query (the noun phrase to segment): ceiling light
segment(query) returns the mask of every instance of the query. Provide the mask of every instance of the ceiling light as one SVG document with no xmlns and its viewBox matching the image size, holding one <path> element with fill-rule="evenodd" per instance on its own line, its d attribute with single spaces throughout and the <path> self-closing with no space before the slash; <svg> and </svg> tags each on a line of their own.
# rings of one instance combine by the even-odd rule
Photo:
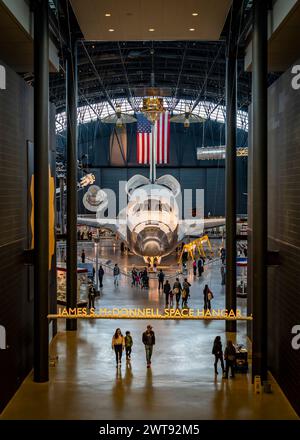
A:
<svg viewBox="0 0 300 440">
<path fill-rule="evenodd" d="M 109 29 L 109 32 L 114 32 L 114 29 Z"/>
<path fill-rule="evenodd" d="M 110 17 L 112 15 L 110 13 L 106 13 L 105 16 L 106 17 Z"/>
<path fill-rule="evenodd" d="M 154 32 L 156 30 L 153 28 L 149 28 L 149 32 Z"/>
<path fill-rule="evenodd" d="M 198 16 L 198 14 L 199 13 L 196 12 L 192 13 L 192 16 Z"/>
<path fill-rule="evenodd" d="M 190 28 L 189 31 L 195 31 L 195 29 L 194 28 Z"/>
</svg>

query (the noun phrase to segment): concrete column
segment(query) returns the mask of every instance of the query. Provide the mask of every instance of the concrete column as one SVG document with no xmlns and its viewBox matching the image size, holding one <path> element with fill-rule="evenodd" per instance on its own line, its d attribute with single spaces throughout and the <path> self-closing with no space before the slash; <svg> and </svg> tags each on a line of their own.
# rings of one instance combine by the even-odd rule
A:
<svg viewBox="0 0 300 440">
<path fill-rule="evenodd" d="M 253 88 L 252 92 L 253 108 L 253 164 L 252 168 L 253 196 L 253 230 L 252 234 L 253 246 L 253 265 L 252 276 L 253 296 L 252 300 L 253 304 L 253 366 L 252 370 L 254 375 L 260 375 L 263 380 L 267 378 L 267 219 L 267 152 L 268 140 L 267 133 L 268 127 L 267 114 L 268 110 L 267 103 L 267 62 L 268 58 L 267 37 L 268 13 L 267 2 L 263 0 L 255 0 L 253 6 L 254 10 L 253 35 Z"/>
<path fill-rule="evenodd" d="M 66 82 L 67 80 L 67 94 L 66 98 L 67 114 L 67 289 L 66 296 L 67 308 L 73 308 L 77 307 L 77 45 L 73 42 L 67 61 Z M 66 330 L 77 330 L 77 320 L 73 319 L 66 321 Z"/>
<path fill-rule="evenodd" d="M 48 266 L 49 252 L 49 149 L 49 44 L 48 9 L 48 3 L 36 0 L 34 4 L 34 74 L 35 78 L 34 87 L 34 382 L 48 382 L 49 369 L 48 348 L 49 344 L 48 309 L 49 281 L 49 270 Z"/>
</svg>

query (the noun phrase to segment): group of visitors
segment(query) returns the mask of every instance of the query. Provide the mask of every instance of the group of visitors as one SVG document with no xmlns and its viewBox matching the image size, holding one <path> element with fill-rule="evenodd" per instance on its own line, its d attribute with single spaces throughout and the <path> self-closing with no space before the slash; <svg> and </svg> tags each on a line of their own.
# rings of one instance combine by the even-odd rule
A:
<svg viewBox="0 0 300 440">
<path fill-rule="evenodd" d="M 93 236 L 92 231 L 86 231 L 88 232 L 78 230 L 77 233 L 77 237 L 78 241 L 82 241 L 86 239 L 90 241 L 92 240 Z"/>
<path fill-rule="evenodd" d="M 205 261 L 204 257 L 200 257 L 197 262 L 194 258 L 193 265 L 193 275 L 196 276 L 197 274 L 197 269 L 198 271 L 198 277 L 201 277 L 203 272 L 204 272 L 204 265 Z"/>
<path fill-rule="evenodd" d="M 212 353 L 215 357 L 214 367 L 216 376 L 218 373 L 217 366 L 219 360 L 221 365 L 224 379 L 228 379 L 229 370 L 231 370 L 231 378 L 235 377 L 236 350 L 231 340 L 228 340 L 227 345 L 225 349 L 224 356 L 223 353 L 222 344 L 220 336 L 217 336 L 214 341 Z M 224 366 L 224 359 L 225 361 L 225 369 Z"/>
<path fill-rule="evenodd" d="M 141 289 L 148 288 L 149 288 L 149 277 L 148 272 L 146 266 L 143 270 L 139 271 L 134 267 L 132 270 L 131 274 L 132 278 L 132 282 L 131 285 L 134 286 L 141 287 Z"/>
<path fill-rule="evenodd" d="M 117 328 L 113 336 L 112 341 L 112 348 L 115 352 L 116 358 L 116 369 L 121 367 L 122 354 L 125 349 L 126 355 L 126 360 L 129 361 L 131 360 L 131 355 L 133 343 L 133 339 L 130 333 L 130 331 L 126 331 L 125 336 L 123 336 L 120 328 Z M 155 344 L 155 334 L 153 330 L 151 325 L 148 325 L 146 331 L 142 335 L 142 341 L 144 345 L 145 349 L 146 356 L 147 368 L 150 368 L 153 349 L 153 347 Z"/>
<path fill-rule="evenodd" d="M 176 300 L 176 308 L 179 308 L 180 302 L 182 307 L 187 307 L 187 302 L 190 295 L 190 288 L 191 284 L 188 281 L 186 277 L 181 285 L 179 278 L 176 278 L 172 289 L 168 280 L 167 279 L 163 287 L 163 291 L 165 295 L 165 304 L 166 308 L 174 306 L 174 295 Z"/>
</svg>

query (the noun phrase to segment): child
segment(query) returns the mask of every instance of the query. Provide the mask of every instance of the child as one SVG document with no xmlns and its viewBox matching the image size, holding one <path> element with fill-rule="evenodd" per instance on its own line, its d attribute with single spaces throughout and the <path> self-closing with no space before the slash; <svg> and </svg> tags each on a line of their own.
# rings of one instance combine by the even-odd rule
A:
<svg viewBox="0 0 300 440">
<path fill-rule="evenodd" d="M 125 342 L 126 355 L 126 359 L 129 360 L 131 359 L 131 353 L 133 342 L 132 336 L 131 336 L 129 331 L 126 331 Z"/>
</svg>

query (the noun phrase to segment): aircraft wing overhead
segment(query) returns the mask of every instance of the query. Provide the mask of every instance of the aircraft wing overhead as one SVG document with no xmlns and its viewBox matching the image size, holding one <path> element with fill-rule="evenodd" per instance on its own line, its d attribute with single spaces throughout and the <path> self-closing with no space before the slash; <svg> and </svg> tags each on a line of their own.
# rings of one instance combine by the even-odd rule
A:
<svg viewBox="0 0 300 440">
<path fill-rule="evenodd" d="M 193 219 L 183 220 L 179 221 L 179 226 L 178 237 L 180 241 L 184 239 L 184 237 L 189 236 L 196 236 L 198 237 L 204 234 L 208 230 L 212 228 L 225 225 L 225 218 L 210 218 L 208 219 Z"/>
<path fill-rule="evenodd" d="M 226 221 L 226 219 L 224 218 L 207 218 L 209 219 L 204 219 L 204 228 L 205 230 L 216 227 L 220 226 L 224 226 Z"/>
<path fill-rule="evenodd" d="M 109 219 L 104 218 L 102 219 L 93 218 L 77 216 L 77 224 L 80 226 L 88 226 L 98 228 L 103 228 L 108 229 L 114 232 L 117 232 L 116 221 Z"/>
</svg>

